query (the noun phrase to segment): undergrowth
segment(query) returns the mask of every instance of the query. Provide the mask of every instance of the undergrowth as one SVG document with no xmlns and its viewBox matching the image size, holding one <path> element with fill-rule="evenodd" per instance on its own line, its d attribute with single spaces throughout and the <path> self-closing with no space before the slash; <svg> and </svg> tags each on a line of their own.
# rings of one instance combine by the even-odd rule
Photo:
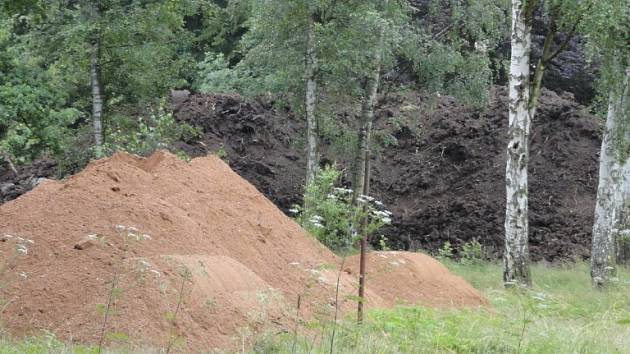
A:
<svg viewBox="0 0 630 354">
<path fill-rule="evenodd" d="M 484 262 L 472 263 L 461 263 L 445 260 L 446 265 L 453 271 L 466 279 L 485 294 L 492 305 L 492 309 L 470 309 L 442 310 L 419 307 L 398 307 L 394 309 L 371 310 L 365 325 L 359 326 L 349 319 L 338 324 L 335 344 L 331 352 L 338 353 L 590 353 L 630 353 L 630 269 L 620 271 L 618 283 L 612 288 L 602 291 L 591 288 L 587 263 L 570 264 L 563 266 L 550 266 L 539 264 L 532 267 L 534 286 L 529 290 L 505 289 L 500 276 L 502 268 L 500 264 Z M 319 339 L 312 335 L 299 338 L 297 350 L 292 349 L 293 340 L 288 333 L 279 337 L 261 339 L 254 351 L 262 353 L 330 353 L 329 326 L 318 328 Z"/>
</svg>

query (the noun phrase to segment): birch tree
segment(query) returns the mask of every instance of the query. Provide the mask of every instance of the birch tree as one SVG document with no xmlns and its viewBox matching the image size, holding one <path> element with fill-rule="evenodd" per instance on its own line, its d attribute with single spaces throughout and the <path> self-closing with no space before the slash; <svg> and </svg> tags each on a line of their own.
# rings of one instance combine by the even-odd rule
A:
<svg viewBox="0 0 630 354">
<path fill-rule="evenodd" d="M 528 234 L 529 230 L 528 209 L 528 181 L 529 137 L 531 122 L 535 115 L 541 93 L 545 68 L 555 57 L 565 49 L 571 38 L 575 33 L 582 15 L 587 9 L 578 1 L 548 1 L 543 3 L 542 0 L 512 0 L 511 53 L 509 81 L 509 117 L 506 171 L 506 208 L 505 231 L 504 270 L 503 278 L 506 286 L 531 286 L 531 279 L 529 265 Z M 547 18 L 546 33 L 541 56 L 537 63 L 532 77 L 530 77 L 530 65 L 532 49 L 532 24 L 534 20 L 534 13 L 542 4 Z M 560 30 L 564 31 L 564 40 L 554 48 L 553 42 Z"/>
<path fill-rule="evenodd" d="M 183 72 L 187 62 L 186 43 L 191 41 L 184 29 L 184 19 L 192 7 L 188 0 L 176 0 L 167 2 L 114 0 L 102 1 L 88 0 L 70 1 L 52 0 L 48 1 L 32 0 L 27 4 L 19 1 L 13 2 L 8 10 L 12 18 L 19 19 L 21 30 L 13 37 L 26 47 L 31 58 L 37 58 L 37 65 L 59 76 L 65 86 L 61 89 L 68 106 L 80 111 L 80 120 L 72 122 L 72 126 L 89 127 L 89 135 L 76 139 L 77 150 L 87 159 L 87 155 L 101 155 L 100 146 L 105 143 L 109 134 L 108 127 L 103 116 L 110 113 L 112 120 L 107 120 L 110 126 L 114 119 L 130 119 L 128 113 L 157 101 L 172 88 L 183 83 Z M 32 124 L 31 131 L 38 127 Z M 87 143 L 94 149 L 87 149 Z M 32 85 L 33 92 L 38 90 Z"/>
<path fill-rule="evenodd" d="M 309 3 L 308 7 L 307 32 L 306 36 L 305 73 L 306 84 L 305 107 L 307 127 L 307 159 L 306 186 L 313 182 L 319 164 L 318 149 L 318 143 L 319 139 L 318 132 L 318 123 L 315 113 L 317 82 L 316 83 L 317 63 L 315 29 L 315 13 L 313 4 Z"/>
<path fill-rule="evenodd" d="M 294 110 L 304 117 L 306 122 L 305 141 L 306 171 L 306 185 L 312 182 L 319 165 L 319 114 L 318 99 L 323 88 L 320 84 L 322 67 L 335 67 L 340 59 L 339 49 L 343 44 L 334 43 L 336 37 L 342 37 L 343 27 L 334 22 L 337 18 L 346 16 L 351 6 L 345 2 L 330 0 L 307 1 L 303 0 L 291 2 L 276 0 L 265 2 L 254 2 L 252 6 L 252 17 L 250 21 L 250 30 L 243 38 L 245 58 L 236 68 L 251 73 L 252 81 L 249 88 L 242 90 L 254 93 L 269 92 L 281 95 L 288 100 Z"/>
<path fill-rule="evenodd" d="M 101 67 L 100 63 L 101 49 L 101 35 L 99 29 L 100 25 L 99 22 L 100 14 L 99 5 L 91 2 L 84 4 L 84 8 L 88 9 L 89 13 L 88 17 L 88 21 L 92 23 L 93 31 L 92 29 L 90 56 L 90 82 L 92 98 L 92 110 L 93 140 L 95 147 L 95 153 L 97 157 L 102 157 L 102 146 L 103 140 L 102 125 L 103 103 L 104 99 L 101 83 Z"/>
<path fill-rule="evenodd" d="M 625 0 L 612 0 L 605 3 L 593 2 L 593 11 L 584 25 L 583 31 L 588 38 L 591 49 L 601 61 L 599 91 L 607 97 L 607 110 L 600 154 L 599 178 L 592 237 L 591 264 L 591 274 L 592 282 L 595 287 L 603 287 L 609 284 L 614 278 L 616 271 L 616 250 L 624 251 L 626 245 L 617 243 L 624 241 L 627 234 L 628 208 L 630 200 L 630 87 L 630 32 L 628 28 L 630 21 L 630 8 Z"/>
<path fill-rule="evenodd" d="M 372 67 L 372 71 L 367 77 L 365 89 L 365 94 L 362 99 L 360 120 L 359 124 L 357 156 L 355 164 L 355 199 L 360 195 L 368 196 L 370 192 L 370 138 L 374 116 L 374 109 L 377 97 L 380 79 L 381 63 L 383 53 L 384 37 L 386 22 L 382 20 L 377 30 L 376 46 L 374 48 Z M 359 286 L 358 319 L 359 324 L 363 321 L 363 303 L 366 281 L 366 256 L 368 237 L 366 230 L 367 220 L 367 214 L 363 218 L 361 227 L 362 235 L 360 243 L 360 263 Z M 388 6 L 389 0 L 381 0 L 379 7 L 380 12 L 384 13 Z"/>
<path fill-rule="evenodd" d="M 506 247 L 504 255 L 504 282 L 508 283 L 531 284 L 528 262 L 528 214 L 527 183 L 528 139 L 531 119 L 529 106 L 530 96 L 529 88 L 531 40 L 531 29 L 532 15 L 534 8 L 530 2 L 527 7 L 522 0 L 512 0 L 512 6 L 511 57 L 509 83 L 509 122 L 506 173 L 506 186 L 507 198 L 506 202 L 505 239 Z"/>
<path fill-rule="evenodd" d="M 622 216 L 625 203 L 624 197 L 628 197 L 625 192 L 630 184 L 630 161 L 626 151 L 620 151 L 619 147 L 623 142 L 619 139 L 628 139 L 623 128 L 629 118 L 628 111 L 628 84 L 630 76 L 630 69 L 626 69 L 625 77 L 621 90 L 611 92 L 609 102 L 600 155 L 599 180 L 594 219 L 591 258 L 591 274 L 593 285 L 597 287 L 606 286 L 615 275 L 616 262 L 615 258 L 616 254 L 615 250 L 617 235 L 621 227 Z"/>
</svg>

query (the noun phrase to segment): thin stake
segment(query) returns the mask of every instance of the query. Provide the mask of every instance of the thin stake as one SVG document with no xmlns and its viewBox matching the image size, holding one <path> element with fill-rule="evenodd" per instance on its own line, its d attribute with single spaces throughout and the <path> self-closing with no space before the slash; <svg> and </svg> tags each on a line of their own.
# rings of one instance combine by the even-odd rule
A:
<svg viewBox="0 0 630 354">
<path fill-rule="evenodd" d="M 366 258 L 368 235 L 367 227 L 368 223 L 368 215 L 367 202 L 364 202 L 363 211 L 364 214 L 361 223 L 361 227 L 362 237 L 360 243 L 360 256 L 359 279 L 359 296 L 357 312 L 357 321 L 359 324 L 363 323 L 364 315 L 365 285 L 366 287 Z M 365 152 L 366 156 L 364 179 L 364 196 L 368 197 L 370 189 L 370 151 L 369 149 Z"/>
</svg>

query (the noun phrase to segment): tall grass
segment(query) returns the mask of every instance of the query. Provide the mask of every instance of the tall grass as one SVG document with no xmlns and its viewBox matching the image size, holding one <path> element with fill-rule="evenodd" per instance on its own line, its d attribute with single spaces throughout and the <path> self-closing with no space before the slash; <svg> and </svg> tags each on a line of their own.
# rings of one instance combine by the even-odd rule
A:
<svg viewBox="0 0 630 354">
<path fill-rule="evenodd" d="M 630 353 L 630 270 L 622 269 L 619 274 L 619 280 L 615 286 L 602 292 L 591 287 L 587 264 L 581 263 L 558 266 L 535 265 L 532 270 L 534 282 L 532 290 L 504 289 L 501 278 L 502 266 L 490 263 L 463 264 L 447 261 L 447 265 L 451 270 L 465 278 L 486 295 L 492 304 L 492 309 L 437 310 L 420 307 L 400 307 L 388 310 L 374 310 L 369 312 L 368 321 L 361 327 L 348 320 L 339 326 L 334 353 Z M 260 341 L 256 351 L 263 352 L 289 353 L 285 338 L 276 337 Z M 302 338 L 298 353 L 330 353 L 330 348 L 325 339 L 314 342 Z M 329 329 L 323 326 L 320 330 L 324 338 Z"/>
</svg>

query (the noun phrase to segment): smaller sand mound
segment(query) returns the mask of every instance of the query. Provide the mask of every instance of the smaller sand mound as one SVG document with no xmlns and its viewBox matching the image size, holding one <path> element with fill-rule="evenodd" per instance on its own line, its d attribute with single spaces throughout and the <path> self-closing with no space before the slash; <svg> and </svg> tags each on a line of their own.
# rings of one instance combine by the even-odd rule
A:
<svg viewBox="0 0 630 354">
<path fill-rule="evenodd" d="M 406 252 L 373 252 L 368 254 L 367 261 L 368 274 L 366 286 L 379 296 L 386 306 L 418 304 L 431 307 L 487 306 L 488 302 L 467 282 L 462 278 L 453 274 L 441 263 L 426 254 Z M 354 270 L 358 273 L 359 265 L 359 256 L 353 256 L 349 261 L 352 265 Z"/>
<path fill-rule="evenodd" d="M 0 323 L 14 336 L 37 334 L 42 330 L 51 331 L 64 340 L 92 343 L 99 342 L 104 316 L 107 312 L 106 340 L 111 346 L 119 343 L 164 348 L 173 345 L 182 350 L 200 351 L 215 348 L 235 348 L 265 329 L 283 330 L 294 327 L 295 302 L 299 295 L 302 300 L 301 317 L 329 320 L 333 317 L 335 292 L 338 276 L 342 311 L 353 311 L 357 305 L 350 299 L 356 294 L 357 274 L 350 269 L 356 258 L 349 259 L 345 271 L 339 272 L 341 260 L 310 236 L 221 160 L 213 156 L 195 159 L 188 164 L 167 152 L 159 152 L 146 159 L 122 154 L 92 163 L 83 171 L 64 182 L 46 181 L 30 192 L 0 207 Z M 485 306 L 485 300 L 468 285 L 427 256 L 395 252 L 369 255 L 368 306 L 390 306 L 398 303 L 437 306 Z"/>
</svg>

